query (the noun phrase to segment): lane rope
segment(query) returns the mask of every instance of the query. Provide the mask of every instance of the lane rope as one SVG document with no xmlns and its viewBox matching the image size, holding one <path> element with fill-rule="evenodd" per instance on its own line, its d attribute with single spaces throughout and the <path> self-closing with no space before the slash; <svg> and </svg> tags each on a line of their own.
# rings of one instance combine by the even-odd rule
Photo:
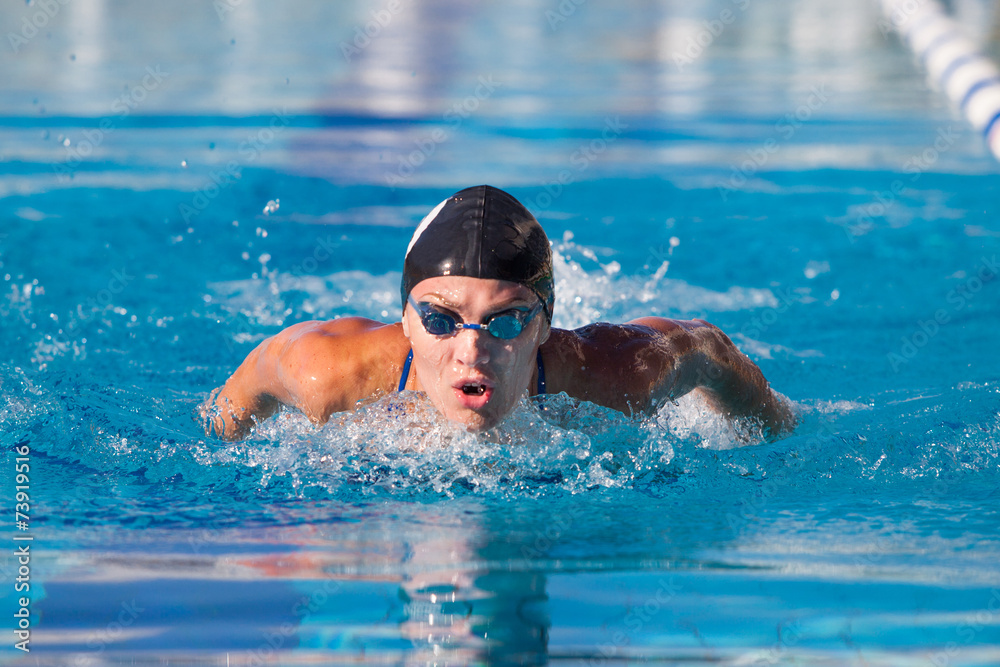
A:
<svg viewBox="0 0 1000 667">
<path fill-rule="evenodd" d="M 972 126 L 983 135 L 992 154 L 1000 161 L 1000 68 L 982 53 L 957 22 L 946 11 L 938 0 L 881 0 L 886 24 L 897 32 L 924 66 L 933 85 L 945 93 L 951 102 L 961 111 Z"/>
</svg>

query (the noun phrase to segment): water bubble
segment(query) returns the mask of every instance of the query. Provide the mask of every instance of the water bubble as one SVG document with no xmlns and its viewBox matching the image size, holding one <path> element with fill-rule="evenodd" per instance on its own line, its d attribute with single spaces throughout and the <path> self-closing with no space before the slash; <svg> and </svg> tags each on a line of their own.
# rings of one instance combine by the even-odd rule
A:
<svg viewBox="0 0 1000 667">
<path fill-rule="evenodd" d="M 181 163 L 181 167 L 185 169 L 188 167 L 188 164 L 186 160 L 182 160 Z"/>
<path fill-rule="evenodd" d="M 279 209 L 280 205 L 280 199 L 276 199 L 268 201 L 263 210 L 263 215 L 269 215 L 275 212 Z"/>
<path fill-rule="evenodd" d="M 811 280 L 815 278 L 819 275 L 830 271 L 830 267 L 829 262 L 824 261 L 822 262 L 810 260 L 803 272 L 806 278 Z"/>
</svg>

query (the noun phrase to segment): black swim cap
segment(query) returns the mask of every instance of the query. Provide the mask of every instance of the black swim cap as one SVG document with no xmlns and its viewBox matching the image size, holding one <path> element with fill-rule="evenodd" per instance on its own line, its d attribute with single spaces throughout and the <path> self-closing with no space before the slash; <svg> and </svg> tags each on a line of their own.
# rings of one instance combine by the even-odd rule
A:
<svg viewBox="0 0 1000 667">
<path fill-rule="evenodd" d="M 459 191 L 435 207 L 421 222 L 411 240 L 406 254 L 401 287 L 403 308 L 411 290 L 424 279 L 442 276 L 459 276 L 510 281 L 528 287 L 540 298 L 550 323 L 554 301 L 554 287 L 551 250 L 547 236 L 533 215 L 518 201 L 508 193 L 488 185 L 481 185 Z"/>
</svg>

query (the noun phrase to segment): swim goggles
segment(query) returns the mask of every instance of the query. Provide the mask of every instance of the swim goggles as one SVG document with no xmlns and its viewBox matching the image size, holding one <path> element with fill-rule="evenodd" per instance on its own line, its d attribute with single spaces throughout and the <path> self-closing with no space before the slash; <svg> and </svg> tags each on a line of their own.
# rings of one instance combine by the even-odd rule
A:
<svg viewBox="0 0 1000 667">
<path fill-rule="evenodd" d="M 459 322 L 451 315 L 437 310 L 433 304 L 415 301 L 412 296 L 408 296 L 407 301 L 417 312 L 426 331 L 435 336 L 452 336 L 460 329 L 484 330 L 499 339 L 508 340 L 516 338 L 540 311 L 543 307 L 540 301 L 530 310 L 516 309 L 507 310 L 492 316 L 480 324 Z"/>
</svg>

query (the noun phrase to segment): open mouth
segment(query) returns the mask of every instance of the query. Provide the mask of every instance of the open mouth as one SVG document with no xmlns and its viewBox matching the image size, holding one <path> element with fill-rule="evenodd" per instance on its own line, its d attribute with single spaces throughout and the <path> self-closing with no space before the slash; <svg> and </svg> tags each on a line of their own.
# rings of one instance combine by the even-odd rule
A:
<svg viewBox="0 0 1000 667">
<path fill-rule="evenodd" d="M 489 402 L 492 396 L 494 388 L 491 382 L 485 379 L 481 381 L 471 380 L 465 380 L 455 384 L 453 388 L 456 397 L 461 405 L 467 408 L 476 410 L 484 408 Z"/>
<path fill-rule="evenodd" d="M 486 391 L 485 385 L 474 383 L 469 383 L 462 385 L 461 390 L 464 394 L 471 396 L 482 396 Z"/>
</svg>

